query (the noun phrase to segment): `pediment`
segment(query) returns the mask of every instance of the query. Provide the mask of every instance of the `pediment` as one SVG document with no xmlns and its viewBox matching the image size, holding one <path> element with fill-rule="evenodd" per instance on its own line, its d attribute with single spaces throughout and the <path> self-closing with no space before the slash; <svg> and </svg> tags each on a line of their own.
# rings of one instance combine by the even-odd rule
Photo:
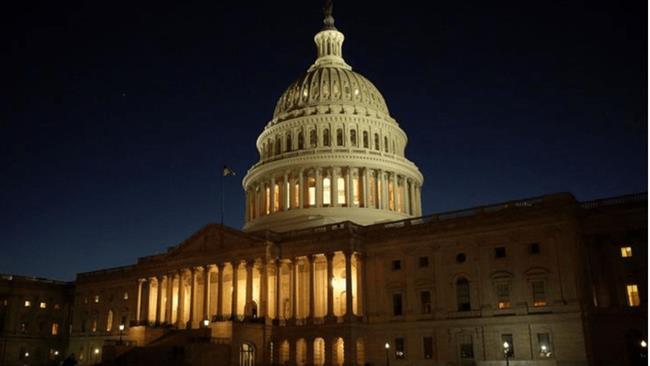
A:
<svg viewBox="0 0 650 366">
<path fill-rule="evenodd" d="M 239 230 L 218 224 L 209 224 L 201 229 L 179 244 L 169 249 L 165 256 L 168 259 L 172 259 L 205 255 L 213 253 L 222 253 L 244 249 L 264 248 L 266 244 L 264 240 L 247 234 Z"/>
</svg>

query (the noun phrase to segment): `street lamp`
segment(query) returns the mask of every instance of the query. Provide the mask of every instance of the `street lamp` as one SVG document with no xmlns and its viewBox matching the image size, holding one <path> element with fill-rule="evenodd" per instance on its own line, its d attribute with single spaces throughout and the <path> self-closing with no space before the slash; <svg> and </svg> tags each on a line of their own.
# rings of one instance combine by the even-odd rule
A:
<svg viewBox="0 0 650 366">
<path fill-rule="evenodd" d="M 203 322 L 204 327 L 207 328 L 209 325 L 210 321 L 208 319 L 204 319 Z"/>
<path fill-rule="evenodd" d="M 123 339 L 122 341 L 123 334 L 124 328 L 125 330 L 125 326 L 124 324 L 120 324 L 119 327 L 119 343 L 120 345 L 123 344 Z"/>
<path fill-rule="evenodd" d="M 641 340 L 640 344 L 642 348 L 647 348 L 647 342 L 645 340 Z"/>
<path fill-rule="evenodd" d="M 389 352 L 390 346 L 389 342 L 386 342 L 384 346 L 385 346 L 386 358 L 386 366 L 389 366 Z"/>
<path fill-rule="evenodd" d="M 503 344 L 504 355 L 506 362 L 506 366 L 509 366 L 510 348 L 510 345 L 506 340 Z"/>
</svg>

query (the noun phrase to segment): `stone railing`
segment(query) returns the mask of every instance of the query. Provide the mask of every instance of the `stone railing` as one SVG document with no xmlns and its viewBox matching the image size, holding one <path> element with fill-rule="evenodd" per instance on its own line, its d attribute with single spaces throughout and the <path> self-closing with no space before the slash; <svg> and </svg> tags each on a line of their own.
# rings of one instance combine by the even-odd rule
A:
<svg viewBox="0 0 650 366">
<path fill-rule="evenodd" d="M 623 196 L 613 197 L 595 200 L 582 202 L 580 204 L 581 207 L 585 209 L 591 209 L 608 206 L 625 204 L 637 202 L 647 201 L 647 193 L 637 193 L 635 194 L 625 195 Z"/>
</svg>

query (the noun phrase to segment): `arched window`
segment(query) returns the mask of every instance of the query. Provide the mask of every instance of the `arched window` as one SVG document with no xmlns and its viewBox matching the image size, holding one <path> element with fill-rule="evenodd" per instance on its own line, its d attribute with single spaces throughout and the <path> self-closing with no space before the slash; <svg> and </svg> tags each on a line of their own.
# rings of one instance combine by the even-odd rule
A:
<svg viewBox="0 0 650 366">
<path fill-rule="evenodd" d="M 314 129 L 313 128 L 310 132 L 310 147 L 315 148 L 317 145 L 317 131 Z"/>
<path fill-rule="evenodd" d="M 351 146 L 356 147 L 357 145 L 357 139 L 356 130 L 351 130 L 350 133 L 350 138 Z"/>
<path fill-rule="evenodd" d="M 306 346 L 307 346 L 306 342 L 304 338 L 301 338 L 296 341 L 296 364 L 299 366 L 303 366 L 307 363 L 306 350 Z"/>
<path fill-rule="evenodd" d="M 387 152 L 389 151 L 388 145 L 389 147 L 388 140 L 388 139 L 385 135 L 384 140 L 384 151 Z"/>
<path fill-rule="evenodd" d="M 470 290 L 469 281 L 463 277 L 459 277 L 456 282 L 456 287 L 457 307 L 458 311 L 471 311 L 470 294 Z"/>
<path fill-rule="evenodd" d="M 337 146 L 343 146 L 343 130 L 339 128 L 336 133 L 337 133 Z"/>
<path fill-rule="evenodd" d="M 368 148 L 369 146 L 369 142 L 368 133 L 367 131 L 363 131 L 363 146 L 364 148 Z"/>
<path fill-rule="evenodd" d="M 254 366 L 255 364 L 255 349 L 253 345 L 248 343 L 244 343 L 241 345 L 240 352 L 240 366 Z"/>
<path fill-rule="evenodd" d="M 333 354 L 334 358 L 332 363 L 333 365 L 342 366 L 344 362 L 344 342 L 343 338 L 339 337 L 340 338 L 336 338 L 332 346 L 333 346 Z"/>
<path fill-rule="evenodd" d="M 279 351 L 279 360 L 280 364 L 284 365 L 284 364 L 289 362 L 290 358 L 290 345 L 288 341 L 289 340 L 285 340 L 281 343 Z"/>
<path fill-rule="evenodd" d="M 292 149 L 292 136 L 290 131 L 286 136 L 286 150 L 284 151 L 290 152 Z"/>
<path fill-rule="evenodd" d="M 323 145 L 326 146 L 330 146 L 330 136 L 329 129 L 324 129 L 323 132 Z"/>
<path fill-rule="evenodd" d="M 298 149 L 300 150 L 304 149 L 304 135 L 302 129 L 298 134 Z"/>
<path fill-rule="evenodd" d="M 111 332 L 113 323 L 113 311 L 109 309 L 107 317 L 106 330 L 107 332 Z"/>
<path fill-rule="evenodd" d="M 276 139 L 275 150 L 275 155 L 277 155 L 281 154 L 281 139 L 279 135 Z"/>
<path fill-rule="evenodd" d="M 313 364 L 316 366 L 323 366 L 325 361 L 325 342 L 323 338 L 315 338 L 313 343 Z"/>
<path fill-rule="evenodd" d="M 376 132 L 374 135 L 374 149 L 379 151 L 380 150 L 379 141 L 379 136 Z"/>
</svg>

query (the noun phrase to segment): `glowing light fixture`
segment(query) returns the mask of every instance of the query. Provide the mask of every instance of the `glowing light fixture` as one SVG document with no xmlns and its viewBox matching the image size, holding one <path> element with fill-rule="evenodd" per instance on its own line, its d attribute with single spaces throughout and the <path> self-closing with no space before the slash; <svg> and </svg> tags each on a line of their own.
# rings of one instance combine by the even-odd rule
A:
<svg viewBox="0 0 650 366">
<path fill-rule="evenodd" d="M 119 326 L 119 330 L 122 331 L 125 329 L 125 325 L 124 324 L 120 324 Z"/>
<path fill-rule="evenodd" d="M 99 348 L 95 348 L 94 350 L 94 354 L 99 354 L 100 350 L 99 352 Z"/>
<path fill-rule="evenodd" d="M 206 327 L 208 327 L 210 322 L 208 321 L 210 320 L 207 319 L 203 320 L 203 325 Z"/>
<path fill-rule="evenodd" d="M 386 342 L 384 346 L 385 346 L 385 349 L 389 349 L 390 347 L 390 346 L 389 342 Z"/>
<path fill-rule="evenodd" d="M 643 339 L 640 343 L 641 347 L 643 348 L 647 348 L 647 342 L 644 340 Z"/>
<path fill-rule="evenodd" d="M 25 352 L 24 356 L 27 357 L 29 357 L 30 353 L 29 355 L 29 352 Z"/>
</svg>

